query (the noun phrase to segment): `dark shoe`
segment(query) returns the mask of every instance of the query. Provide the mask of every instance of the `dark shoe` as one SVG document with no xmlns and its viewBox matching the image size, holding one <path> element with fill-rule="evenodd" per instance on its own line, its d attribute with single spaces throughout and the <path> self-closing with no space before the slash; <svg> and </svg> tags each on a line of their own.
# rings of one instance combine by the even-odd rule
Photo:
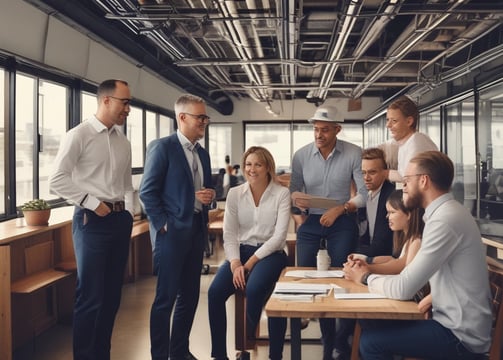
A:
<svg viewBox="0 0 503 360">
<path fill-rule="evenodd" d="M 307 328 L 309 324 L 310 320 L 309 318 L 301 318 L 301 330 L 303 330 Z"/>
<path fill-rule="evenodd" d="M 209 274 L 210 266 L 209 264 L 203 264 L 202 267 L 201 274 L 203 275 L 207 275 Z"/>
<path fill-rule="evenodd" d="M 335 358 L 335 360 L 350 360 L 351 358 L 351 353 L 338 353 L 338 354 Z"/>
<path fill-rule="evenodd" d="M 169 360 L 197 360 L 197 358 L 193 355 L 190 352 L 183 356 L 171 356 L 170 355 Z"/>
</svg>

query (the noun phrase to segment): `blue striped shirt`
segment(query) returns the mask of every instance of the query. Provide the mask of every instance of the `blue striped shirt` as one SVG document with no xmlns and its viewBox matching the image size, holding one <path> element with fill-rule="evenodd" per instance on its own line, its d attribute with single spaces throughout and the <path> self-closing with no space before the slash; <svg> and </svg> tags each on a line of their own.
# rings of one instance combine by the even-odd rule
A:
<svg viewBox="0 0 503 360">
<path fill-rule="evenodd" d="M 310 195 L 326 197 L 335 200 L 342 205 L 350 199 L 351 180 L 354 179 L 357 187 L 358 194 L 351 202 L 358 207 L 364 207 L 368 196 L 366 187 L 365 187 L 361 170 L 361 148 L 351 143 L 338 139 L 335 147 L 326 160 L 322 156 L 314 142 L 307 145 L 297 150 L 293 157 L 290 187 L 291 192 L 299 191 Z M 323 214 L 325 209 L 309 209 L 310 214 Z"/>
</svg>

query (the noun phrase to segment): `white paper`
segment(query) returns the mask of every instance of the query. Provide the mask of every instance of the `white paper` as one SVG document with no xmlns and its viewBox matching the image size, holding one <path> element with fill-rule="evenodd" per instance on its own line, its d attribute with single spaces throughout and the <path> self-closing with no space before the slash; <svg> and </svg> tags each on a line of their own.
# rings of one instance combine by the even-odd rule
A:
<svg viewBox="0 0 503 360">
<path fill-rule="evenodd" d="M 327 294 L 331 287 L 329 284 L 299 283 L 300 282 L 277 282 L 274 289 L 273 294 Z"/>
<path fill-rule="evenodd" d="M 328 198 L 313 196 L 312 196 L 310 200 L 310 208 L 316 208 L 327 209 L 335 207 L 339 205 L 339 204 L 336 200 Z"/>
<path fill-rule="evenodd" d="M 344 274 L 342 270 L 329 270 L 325 271 L 311 270 L 290 270 L 285 273 L 285 276 L 291 277 L 306 278 L 343 278 Z"/>
<path fill-rule="evenodd" d="M 271 298 L 275 298 L 284 301 L 288 301 L 307 302 L 312 302 L 314 298 L 313 294 L 276 294 L 272 293 Z"/>
<path fill-rule="evenodd" d="M 335 299 L 382 299 L 387 297 L 385 296 L 380 294 L 374 293 L 359 293 L 335 292 L 334 290 L 334 295 Z"/>
</svg>

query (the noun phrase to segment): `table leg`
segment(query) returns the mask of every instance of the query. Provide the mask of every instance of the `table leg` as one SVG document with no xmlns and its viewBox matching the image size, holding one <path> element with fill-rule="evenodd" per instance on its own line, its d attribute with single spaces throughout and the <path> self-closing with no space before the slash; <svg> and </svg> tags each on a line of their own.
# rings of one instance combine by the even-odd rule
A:
<svg viewBox="0 0 503 360">
<path fill-rule="evenodd" d="M 301 360 L 301 319 L 299 318 L 291 318 L 290 321 L 291 342 L 290 340 L 291 347 L 291 360 Z"/>
<path fill-rule="evenodd" d="M 352 343 L 352 347 L 351 360 L 358 360 L 359 358 L 359 344 L 361 333 L 361 328 L 358 320 L 356 320 Z"/>
</svg>

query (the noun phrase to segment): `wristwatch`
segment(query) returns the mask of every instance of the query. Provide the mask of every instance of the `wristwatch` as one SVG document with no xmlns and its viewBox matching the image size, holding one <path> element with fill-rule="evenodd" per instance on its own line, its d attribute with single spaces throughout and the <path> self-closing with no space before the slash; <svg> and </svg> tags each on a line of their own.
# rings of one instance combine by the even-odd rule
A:
<svg viewBox="0 0 503 360">
<path fill-rule="evenodd" d="M 361 279 L 361 283 L 364 285 L 368 286 L 368 278 L 371 274 L 372 273 L 368 272 L 364 274 Z"/>
<path fill-rule="evenodd" d="M 344 215 L 347 215 L 349 212 L 349 205 L 346 201 L 346 204 L 345 202 L 343 206 L 344 210 Z"/>
</svg>

